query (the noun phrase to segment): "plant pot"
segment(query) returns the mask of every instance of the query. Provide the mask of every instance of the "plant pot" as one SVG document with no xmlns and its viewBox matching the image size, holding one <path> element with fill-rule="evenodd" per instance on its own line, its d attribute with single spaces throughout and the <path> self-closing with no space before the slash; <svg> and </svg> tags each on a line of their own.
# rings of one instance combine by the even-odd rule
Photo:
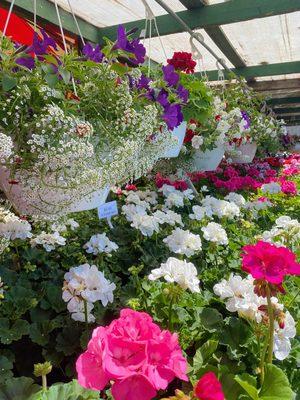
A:
<svg viewBox="0 0 300 400">
<path fill-rule="evenodd" d="M 290 150 L 293 154 L 294 153 L 300 154 L 300 141 L 299 143 L 295 143 Z"/>
<path fill-rule="evenodd" d="M 191 170 L 192 172 L 199 171 L 212 171 L 216 170 L 222 160 L 223 157 L 225 152 L 223 144 L 218 146 L 212 150 L 206 150 L 205 152 L 199 151 L 197 151 L 193 157 Z"/>
<path fill-rule="evenodd" d="M 253 143 L 249 143 L 243 144 L 237 147 L 236 148 L 233 153 L 228 155 L 228 156 L 232 161 L 232 163 L 242 164 L 245 163 L 251 163 L 253 160 L 255 156 L 257 149 L 257 145 L 254 141 Z"/>
<path fill-rule="evenodd" d="M 187 123 L 188 122 L 183 121 L 179 126 L 172 131 L 172 135 L 177 139 L 177 144 L 174 145 L 167 150 L 164 154 L 162 158 L 173 158 L 178 157 L 179 154 L 183 143 L 186 131 Z"/>
<path fill-rule="evenodd" d="M 19 180 L 17 184 L 10 181 L 10 172 L 7 168 L 2 166 L 0 169 L 0 186 L 7 198 L 12 204 L 15 210 L 21 215 L 29 215 L 41 218 L 55 218 L 72 212 L 76 212 L 94 209 L 105 202 L 109 192 L 110 188 L 109 186 L 96 190 L 94 185 L 92 188 L 87 188 L 84 194 L 81 193 L 79 198 L 74 189 L 63 189 L 55 187 L 44 186 L 44 187 L 31 188 L 27 183 L 33 176 L 30 171 L 25 171 L 26 179 Z"/>
</svg>

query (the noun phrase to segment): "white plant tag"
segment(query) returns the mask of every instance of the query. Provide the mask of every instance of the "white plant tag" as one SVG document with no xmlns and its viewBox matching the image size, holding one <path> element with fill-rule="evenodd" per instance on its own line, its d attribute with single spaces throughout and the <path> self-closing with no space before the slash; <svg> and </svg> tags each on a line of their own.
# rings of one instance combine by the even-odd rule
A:
<svg viewBox="0 0 300 400">
<path fill-rule="evenodd" d="M 105 218 L 109 219 L 114 216 L 119 214 L 118 213 L 117 203 L 114 199 L 114 201 L 108 202 L 103 204 L 98 207 L 98 215 L 99 219 L 101 219 Z"/>
</svg>

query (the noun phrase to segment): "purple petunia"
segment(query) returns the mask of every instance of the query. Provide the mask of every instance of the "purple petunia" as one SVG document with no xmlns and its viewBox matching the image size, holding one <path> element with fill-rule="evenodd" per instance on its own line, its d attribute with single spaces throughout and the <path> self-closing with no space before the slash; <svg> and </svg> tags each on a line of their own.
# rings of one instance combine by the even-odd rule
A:
<svg viewBox="0 0 300 400">
<path fill-rule="evenodd" d="M 27 49 L 27 53 L 33 52 L 36 55 L 42 55 L 47 54 L 48 48 L 50 46 L 57 50 L 57 46 L 55 41 L 43 30 L 41 30 L 43 37 L 44 38 L 40 38 L 38 34 L 36 32 L 34 33 L 33 42 L 31 46 Z"/>
<path fill-rule="evenodd" d="M 142 74 L 136 86 L 137 88 L 141 90 L 142 89 L 149 89 L 149 84 L 151 81 L 151 79 Z"/>
<path fill-rule="evenodd" d="M 162 118 L 166 123 L 169 129 L 172 130 L 176 127 L 180 125 L 180 124 L 183 120 L 183 115 L 181 111 L 181 106 L 177 104 L 171 104 L 166 107 L 165 106 L 164 112 L 162 116 Z"/>
<path fill-rule="evenodd" d="M 164 108 L 169 106 L 170 104 L 168 98 L 168 92 L 166 90 L 162 89 L 161 89 L 156 99 L 157 102 Z"/>
<path fill-rule="evenodd" d="M 23 66 L 29 69 L 30 70 L 34 69 L 35 65 L 35 61 L 33 57 L 29 56 L 23 56 L 25 57 L 20 57 L 16 59 L 16 64 Z"/>
<path fill-rule="evenodd" d="M 251 125 L 251 121 L 249 116 L 247 112 L 243 111 L 241 111 L 242 117 L 245 122 L 244 129 L 249 129 Z"/>
<path fill-rule="evenodd" d="M 121 24 L 118 28 L 117 35 L 117 39 L 116 43 L 113 48 L 114 49 L 118 49 L 134 54 L 135 58 L 129 58 L 130 61 L 135 64 L 140 64 L 144 62 L 145 60 L 146 50 L 142 43 L 141 43 L 139 39 L 134 39 L 131 41 L 129 41 L 124 27 Z"/>
<path fill-rule="evenodd" d="M 99 44 L 94 47 L 93 46 L 91 43 L 86 43 L 83 48 L 83 53 L 86 58 L 97 63 L 103 62 L 102 61 L 105 55 L 101 52 Z"/>
<path fill-rule="evenodd" d="M 166 65 L 168 66 L 163 66 L 162 69 L 164 77 L 165 82 L 169 85 L 167 86 L 176 86 L 179 80 L 179 75 L 175 72 L 175 68 L 171 65 Z"/>
<path fill-rule="evenodd" d="M 189 96 L 189 91 L 186 89 L 181 85 L 179 85 L 176 94 L 177 92 L 178 97 L 185 103 L 187 103 Z"/>
</svg>

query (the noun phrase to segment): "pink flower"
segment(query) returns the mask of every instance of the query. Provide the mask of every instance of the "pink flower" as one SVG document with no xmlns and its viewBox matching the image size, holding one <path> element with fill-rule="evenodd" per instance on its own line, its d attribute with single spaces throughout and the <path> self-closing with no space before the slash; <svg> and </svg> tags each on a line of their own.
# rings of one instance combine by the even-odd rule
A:
<svg viewBox="0 0 300 400">
<path fill-rule="evenodd" d="M 297 195 L 297 187 L 295 183 L 291 181 L 283 181 L 281 184 L 281 188 L 282 192 L 288 195 L 292 195 L 291 196 Z"/>
<path fill-rule="evenodd" d="M 275 285 L 281 285 L 286 274 L 287 275 L 300 275 L 300 264 L 296 262 L 296 255 L 286 247 L 279 247 L 273 244 L 259 240 L 255 245 L 247 245 L 243 247 L 242 262 L 242 269 L 252 275 L 254 279 L 263 280 Z"/>
<path fill-rule="evenodd" d="M 221 384 L 214 373 L 212 372 L 208 372 L 201 377 L 197 384 L 195 388 L 195 395 L 198 399 L 203 400 L 223 400 L 225 399 Z"/>
<path fill-rule="evenodd" d="M 139 312 L 129 309 L 122 309 L 119 318 L 111 322 L 109 326 L 95 329 L 89 343 L 87 351 L 80 356 L 76 365 L 79 383 L 86 388 L 102 390 L 110 380 L 115 381 L 111 389 L 116 400 L 130 399 L 134 400 L 138 398 L 149 400 L 155 396 L 157 390 L 166 389 L 168 385 L 175 377 L 186 380 L 187 364 L 179 345 L 177 335 L 167 331 L 162 331 L 159 326 L 154 323 L 152 319 L 147 313 Z"/>
<path fill-rule="evenodd" d="M 137 189 L 136 185 L 132 184 L 128 184 L 125 186 L 125 190 L 130 191 L 136 191 Z"/>
</svg>

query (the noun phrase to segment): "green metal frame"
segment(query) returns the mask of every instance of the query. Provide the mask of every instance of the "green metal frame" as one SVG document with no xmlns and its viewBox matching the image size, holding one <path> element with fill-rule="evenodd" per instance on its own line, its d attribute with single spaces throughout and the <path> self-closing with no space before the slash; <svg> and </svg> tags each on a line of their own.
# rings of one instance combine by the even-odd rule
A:
<svg viewBox="0 0 300 400">
<path fill-rule="evenodd" d="M 288 108 L 285 107 L 281 108 L 277 108 L 273 110 L 278 114 L 292 114 L 299 113 L 300 115 L 300 107 L 292 107 Z"/>
<path fill-rule="evenodd" d="M 300 0 L 233 0 L 225 2 L 185 11 L 181 11 L 177 13 L 189 26 L 192 29 L 196 29 L 205 28 L 211 26 L 217 26 L 254 19 L 294 12 L 300 10 Z M 185 31 L 169 14 L 156 17 L 159 32 L 161 36 Z M 116 25 L 105 28 L 100 28 L 101 36 L 105 36 L 114 40 L 116 37 Z M 141 30 L 145 28 L 145 19 L 134 21 L 122 25 L 128 30 L 135 27 Z M 157 32 L 153 32 L 152 37 L 157 36 Z"/>
<path fill-rule="evenodd" d="M 300 61 L 291 62 L 270 64 L 258 65 L 232 69 L 232 72 L 240 76 L 242 76 L 248 79 L 256 77 L 271 76 L 287 74 L 300 73 Z M 209 79 L 210 80 L 214 81 L 218 80 L 218 70 L 211 71 L 206 72 Z M 228 77 L 228 73 L 224 70 L 225 77 Z"/>
<path fill-rule="evenodd" d="M 270 104 L 273 106 L 279 105 L 294 104 L 300 103 L 300 97 L 288 97 L 284 98 L 277 98 L 269 99 L 268 102 Z M 279 108 L 278 109 L 279 111 Z"/>
</svg>

